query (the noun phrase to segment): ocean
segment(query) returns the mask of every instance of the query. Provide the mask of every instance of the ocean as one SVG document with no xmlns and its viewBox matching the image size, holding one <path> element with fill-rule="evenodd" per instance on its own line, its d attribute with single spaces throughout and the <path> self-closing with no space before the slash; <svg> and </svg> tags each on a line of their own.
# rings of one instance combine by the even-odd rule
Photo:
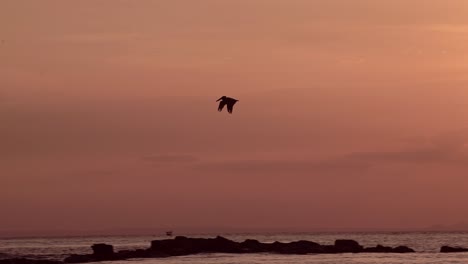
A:
<svg viewBox="0 0 468 264">
<path fill-rule="evenodd" d="M 241 242 L 247 239 L 254 239 L 264 242 L 272 242 L 276 241 L 287 242 L 301 240 L 307 240 L 323 244 L 333 244 L 336 239 L 352 239 L 357 241 L 362 245 L 368 247 L 379 244 L 393 247 L 403 245 L 413 248 L 417 253 L 399 254 L 363 253 L 293 255 L 261 254 L 205 254 L 157 259 L 136 259 L 125 261 L 113 261 L 108 263 L 119 264 L 132 262 L 136 264 L 173 264 L 177 263 L 210 264 L 261 264 L 274 263 L 337 264 L 341 263 L 368 264 L 372 263 L 381 264 L 423 264 L 468 264 L 468 253 L 439 253 L 440 247 L 446 245 L 468 247 L 468 232 L 395 232 L 373 233 L 358 232 L 348 233 L 334 233 L 328 232 L 326 233 L 238 234 L 218 234 L 229 239 Z M 31 238 L 16 238 L 0 239 L 0 259 L 23 257 L 35 259 L 45 259 L 62 260 L 70 254 L 87 254 L 92 252 L 90 246 L 95 243 L 105 243 L 114 245 L 114 250 L 149 248 L 151 240 L 168 238 L 164 236 L 96 236 L 92 237 Z M 212 234 L 205 234 L 195 235 L 191 234 L 186 236 L 208 238 L 217 236 Z"/>
</svg>

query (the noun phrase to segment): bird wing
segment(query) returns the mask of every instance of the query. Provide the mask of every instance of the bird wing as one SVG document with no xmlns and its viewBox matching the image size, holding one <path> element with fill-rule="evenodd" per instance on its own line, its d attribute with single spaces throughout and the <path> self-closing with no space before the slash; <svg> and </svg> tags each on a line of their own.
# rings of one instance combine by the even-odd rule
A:
<svg viewBox="0 0 468 264">
<path fill-rule="evenodd" d="M 218 111 L 222 111 L 224 107 L 226 104 L 227 103 L 223 100 L 224 101 L 220 101 L 218 109 Z"/>
<path fill-rule="evenodd" d="M 234 105 L 236 102 L 237 101 L 232 100 L 228 102 L 227 105 L 227 109 L 229 113 L 232 113 Z"/>
</svg>

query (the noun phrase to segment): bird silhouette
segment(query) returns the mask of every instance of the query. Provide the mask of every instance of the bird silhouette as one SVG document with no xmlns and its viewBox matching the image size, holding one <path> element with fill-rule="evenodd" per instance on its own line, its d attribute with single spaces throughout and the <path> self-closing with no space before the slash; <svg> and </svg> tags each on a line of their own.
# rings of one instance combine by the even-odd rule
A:
<svg viewBox="0 0 468 264">
<path fill-rule="evenodd" d="M 232 98 L 224 96 L 223 96 L 217 100 L 218 101 L 216 102 L 221 101 L 219 104 L 218 111 L 222 111 L 225 105 L 227 105 L 227 111 L 231 114 L 232 114 L 233 108 L 235 103 L 239 101 L 239 100 Z"/>
</svg>

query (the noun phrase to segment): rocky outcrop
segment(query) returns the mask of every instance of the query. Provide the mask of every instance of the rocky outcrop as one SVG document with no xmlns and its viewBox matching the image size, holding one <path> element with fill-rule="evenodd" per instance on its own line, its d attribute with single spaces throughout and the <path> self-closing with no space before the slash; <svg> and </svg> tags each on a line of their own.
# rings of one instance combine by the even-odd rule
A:
<svg viewBox="0 0 468 264">
<path fill-rule="evenodd" d="M 334 245 L 335 247 L 336 252 L 341 253 L 358 253 L 363 251 L 363 246 L 359 245 L 359 243 L 353 240 L 336 240 Z"/>
<path fill-rule="evenodd" d="M 468 248 L 458 247 L 442 246 L 440 252 L 443 253 L 453 253 L 468 252 Z"/>
<path fill-rule="evenodd" d="M 382 246 L 383 245 L 378 245 L 375 247 L 371 247 L 365 248 L 364 247 L 363 252 L 372 253 L 413 253 L 416 252 L 412 249 L 408 247 L 404 246 L 399 246 L 394 248 L 390 247 Z"/>
<path fill-rule="evenodd" d="M 190 238 L 182 236 L 178 236 L 173 239 L 153 240 L 149 249 L 127 250 L 114 252 L 113 246 L 105 244 L 95 244 L 91 246 L 94 254 L 80 255 L 71 255 L 64 260 L 65 263 L 80 263 L 101 261 L 122 260 L 137 258 L 158 258 L 174 256 L 180 256 L 204 253 L 229 253 L 236 254 L 259 253 L 288 254 L 325 254 L 348 253 L 407 253 L 414 252 L 414 250 L 405 246 L 401 246 L 393 248 L 379 245 L 375 247 L 364 248 L 357 242 L 353 240 L 336 240 L 334 245 L 321 245 L 317 243 L 303 240 L 286 243 L 281 242 L 263 243 L 256 240 L 248 239 L 242 242 L 236 242 L 220 236 L 213 238 Z M 1 264 L 58 264 L 56 263 L 0 263 Z"/>
<path fill-rule="evenodd" d="M 392 253 L 414 253 L 416 252 L 412 249 L 406 246 L 399 246 L 394 248 L 393 249 Z"/>
<path fill-rule="evenodd" d="M 213 239 L 195 238 L 191 238 L 180 236 L 178 236 L 173 239 L 157 240 L 152 241 L 151 244 L 150 251 L 154 253 L 167 254 L 173 256 L 203 253 L 207 252 L 208 253 L 242 253 L 242 246 L 238 243 L 219 236 Z"/>
<path fill-rule="evenodd" d="M 300 254 L 321 253 L 325 253 L 323 246 L 319 244 L 314 242 L 301 240 L 301 241 L 292 242 L 288 243 L 275 242 L 271 244 L 263 244 L 267 252 L 277 253 L 282 254 Z"/>
<path fill-rule="evenodd" d="M 248 239 L 243 242 L 235 242 L 219 236 L 213 239 L 195 238 L 188 238 L 179 236 L 172 240 L 168 239 L 164 240 L 158 240 L 152 241 L 150 251 L 156 253 L 170 255 L 182 255 L 204 253 L 261 253 L 265 252 L 283 254 L 297 254 L 320 253 L 333 253 L 332 251 L 326 250 L 326 247 L 314 242 L 304 240 L 286 243 L 279 242 L 269 243 L 262 243 L 256 240 Z"/>
<path fill-rule="evenodd" d="M 313 242 L 304 240 L 286 243 L 280 242 L 266 243 L 262 243 L 256 240 L 248 239 L 243 242 L 235 242 L 219 236 L 215 238 L 191 238 L 179 236 L 174 239 L 157 240 L 151 241 L 151 246 L 148 250 L 152 255 L 165 256 L 173 256 L 206 253 L 259 253 L 296 254 L 323 254 L 346 253 L 361 253 L 365 252 L 369 253 L 373 252 L 378 253 L 411 253 L 416 251 L 408 247 L 400 246 L 395 248 L 378 245 L 377 247 L 365 248 L 357 242 L 353 240 L 336 240 L 334 245 L 323 245 Z"/>
<path fill-rule="evenodd" d="M 257 253 L 266 252 L 266 250 L 263 243 L 260 243 L 259 241 L 251 239 L 248 239 L 238 245 L 240 245 L 240 250 L 243 252 L 250 252 L 254 253 L 255 252 Z"/>
<path fill-rule="evenodd" d="M 38 260 L 22 258 L 14 258 L 10 259 L 4 259 L 0 260 L 0 264 L 62 264 L 64 263 L 60 261 L 46 260 Z"/>
<path fill-rule="evenodd" d="M 104 244 L 95 244 L 91 246 L 91 247 L 93 251 L 93 254 L 81 255 L 72 255 L 68 257 L 64 260 L 64 262 L 69 263 L 80 263 L 100 261 L 111 260 L 123 260 L 128 258 L 122 256 L 124 255 L 119 253 L 114 253 L 114 250 L 112 245 Z M 132 256 L 134 255 L 132 254 L 128 254 Z"/>
<path fill-rule="evenodd" d="M 93 255 L 95 256 L 102 257 L 106 257 L 110 256 L 114 254 L 113 246 L 112 245 L 104 244 L 95 244 L 91 246 L 91 247 L 93 251 Z"/>
<path fill-rule="evenodd" d="M 227 253 L 236 254 L 259 253 L 288 254 L 323 254 L 376 252 L 377 253 L 405 253 L 414 252 L 414 250 L 404 246 L 394 248 L 381 246 L 370 248 L 365 248 L 357 242 L 353 240 L 336 240 L 334 245 L 321 245 L 317 243 L 303 240 L 285 243 L 281 242 L 263 243 L 256 240 L 248 239 L 242 242 L 236 242 L 220 236 L 213 238 L 190 238 L 182 236 L 178 236 L 173 239 L 155 240 L 151 242 L 151 247 L 147 249 L 131 250 L 120 251 L 115 253 L 111 245 L 103 244 L 96 244 L 92 246 L 93 254 L 83 255 L 72 255 L 64 260 L 67 263 L 80 263 L 100 261 L 121 260 L 136 258 L 157 258 L 175 256 L 180 256 L 204 253 Z"/>
</svg>

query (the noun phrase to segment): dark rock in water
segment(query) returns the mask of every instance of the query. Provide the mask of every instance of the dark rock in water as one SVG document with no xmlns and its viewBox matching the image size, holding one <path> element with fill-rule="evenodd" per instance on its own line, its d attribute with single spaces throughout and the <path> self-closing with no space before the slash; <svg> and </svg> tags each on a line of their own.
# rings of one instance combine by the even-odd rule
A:
<svg viewBox="0 0 468 264">
<path fill-rule="evenodd" d="M 413 253 L 416 251 L 406 246 L 399 246 L 395 248 L 394 248 L 392 252 L 395 253 Z"/>
<path fill-rule="evenodd" d="M 364 252 L 373 253 L 413 253 L 416 252 L 412 249 L 408 247 L 404 246 L 399 246 L 394 248 L 390 247 L 386 247 L 381 245 L 377 245 L 376 247 L 372 247 L 366 248 L 362 251 Z"/>
<path fill-rule="evenodd" d="M 177 236 L 175 239 L 157 240 L 151 242 L 151 250 L 153 253 L 156 252 L 164 253 L 175 256 L 179 255 L 183 255 L 203 253 L 240 253 L 242 252 L 240 243 L 235 242 L 219 236 L 213 239 L 209 238 L 189 238 L 181 236 Z"/>
<path fill-rule="evenodd" d="M 271 245 L 271 250 L 274 252 L 282 254 L 300 254 L 319 253 L 323 253 L 324 251 L 322 246 L 317 243 L 314 242 L 301 240 L 302 241 L 297 241 L 288 243 L 284 243 L 276 242 Z"/>
<path fill-rule="evenodd" d="M 323 253 L 329 254 L 338 253 L 334 245 L 324 245 L 322 246 L 323 250 Z"/>
<path fill-rule="evenodd" d="M 208 252 L 212 252 L 231 253 L 241 253 L 241 249 L 240 243 L 235 242 L 220 236 L 217 236 L 216 238 L 212 240 L 208 239 L 207 248 Z"/>
<path fill-rule="evenodd" d="M 443 246 L 440 251 L 442 253 L 451 253 L 468 252 L 468 248 L 457 247 Z"/>
<path fill-rule="evenodd" d="M 103 257 L 110 256 L 114 254 L 113 246 L 112 245 L 104 244 L 95 244 L 91 246 L 91 247 L 93 251 L 93 255 L 100 257 L 102 256 Z"/>
<path fill-rule="evenodd" d="M 113 246 L 105 244 L 95 244 L 92 246 L 93 254 L 81 255 L 72 255 L 66 258 L 63 262 L 70 263 L 79 263 L 116 260 L 124 260 L 134 258 L 158 258 L 174 256 L 180 256 L 203 253 L 259 253 L 296 254 L 322 254 L 345 253 L 376 252 L 383 253 L 399 253 L 414 252 L 414 250 L 404 246 L 394 248 L 381 246 L 370 248 L 364 248 L 357 242 L 353 240 L 336 240 L 334 245 L 321 245 L 317 243 L 304 240 L 286 243 L 279 242 L 269 243 L 262 243 L 256 240 L 249 239 L 239 243 L 220 236 L 213 238 L 190 238 L 182 236 L 178 236 L 173 239 L 153 240 L 149 249 L 125 250 L 114 253 Z M 1 264 L 58 264 L 56 263 L 0 263 Z"/>
<path fill-rule="evenodd" d="M 337 252 L 342 253 L 358 253 L 362 251 L 363 251 L 363 246 L 362 246 L 357 242 L 353 240 L 336 240 L 335 243 L 335 248 Z"/>
<path fill-rule="evenodd" d="M 266 252 L 267 250 L 267 248 L 265 246 L 265 244 L 259 242 L 259 241 L 251 239 L 248 239 L 241 243 L 240 244 L 240 251 L 244 253 L 257 253 Z"/>
<path fill-rule="evenodd" d="M 113 247 L 112 245 L 104 244 L 93 244 L 91 247 L 93 251 L 93 254 L 81 255 L 72 255 L 64 259 L 64 262 L 69 263 L 82 263 L 99 261 L 112 260 L 122 260 L 127 259 L 124 257 L 114 253 Z"/>
<path fill-rule="evenodd" d="M 64 263 L 60 261 L 44 260 L 37 260 L 22 258 L 14 258 L 10 259 L 4 259 L 0 260 L 0 264 L 62 264 Z"/>
<path fill-rule="evenodd" d="M 159 257 L 161 257 L 158 255 L 152 255 L 149 250 L 139 249 L 136 250 L 123 250 L 116 253 L 116 257 L 119 259 L 142 258 Z"/>
<path fill-rule="evenodd" d="M 373 253 L 391 253 L 393 249 L 392 247 L 388 247 L 380 245 L 375 246 L 377 247 L 372 247 L 366 248 L 362 251 L 364 252 Z"/>
<path fill-rule="evenodd" d="M 285 243 L 280 242 L 276 241 L 274 243 L 268 244 L 263 244 L 262 242 L 262 246 L 265 248 L 266 252 L 280 253 L 285 244 Z"/>
<path fill-rule="evenodd" d="M 93 256 L 91 255 L 79 255 L 73 254 L 63 260 L 65 261 L 63 262 L 68 263 L 80 263 L 93 262 L 94 260 Z"/>
</svg>

